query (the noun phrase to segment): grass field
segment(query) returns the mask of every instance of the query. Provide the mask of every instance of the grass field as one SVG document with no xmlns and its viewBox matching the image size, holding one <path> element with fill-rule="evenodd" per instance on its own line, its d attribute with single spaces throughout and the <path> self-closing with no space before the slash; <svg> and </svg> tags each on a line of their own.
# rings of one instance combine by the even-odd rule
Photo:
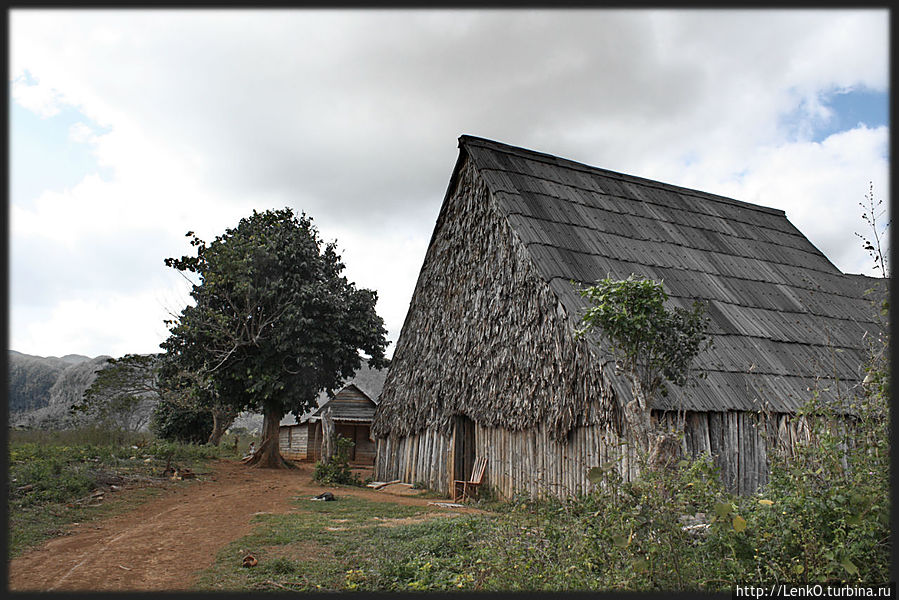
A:
<svg viewBox="0 0 899 600">
<path fill-rule="evenodd" d="M 8 560 L 50 538 L 62 535 L 70 524 L 87 522 L 128 509 L 155 496 L 163 486 L 191 485 L 191 480 L 174 482 L 160 476 L 167 464 L 173 464 L 200 472 L 206 460 L 233 453 L 233 446 L 212 447 L 180 444 L 156 440 L 146 435 L 134 435 L 114 440 L 106 433 L 92 430 L 54 432 L 40 431 L 10 431 L 8 482 Z M 126 483 L 130 484 L 126 491 L 116 491 Z"/>
</svg>

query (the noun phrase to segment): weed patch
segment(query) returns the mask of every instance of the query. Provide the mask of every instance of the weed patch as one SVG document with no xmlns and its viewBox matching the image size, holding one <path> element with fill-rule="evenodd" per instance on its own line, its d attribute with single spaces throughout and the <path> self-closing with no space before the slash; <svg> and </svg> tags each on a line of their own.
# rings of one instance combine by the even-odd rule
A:
<svg viewBox="0 0 899 600">
<path fill-rule="evenodd" d="M 65 534 L 72 523 L 89 521 L 124 509 L 153 495 L 152 491 L 127 494 L 128 502 L 124 502 L 120 492 L 110 493 L 113 485 L 120 489 L 126 484 L 141 486 L 169 484 L 158 476 L 169 462 L 197 470 L 208 460 L 218 456 L 218 449 L 153 440 L 139 435 L 132 436 L 128 445 L 103 445 L 102 432 L 88 430 L 55 432 L 37 431 L 10 431 L 8 483 L 9 536 L 8 559 L 12 558 L 52 537 Z"/>
</svg>

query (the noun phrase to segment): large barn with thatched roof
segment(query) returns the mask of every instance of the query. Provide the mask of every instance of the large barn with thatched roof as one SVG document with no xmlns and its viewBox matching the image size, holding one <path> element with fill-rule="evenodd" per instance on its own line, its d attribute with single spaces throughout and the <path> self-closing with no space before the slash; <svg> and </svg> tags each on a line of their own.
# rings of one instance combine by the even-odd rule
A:
<svg viewBox="0 0 899 600">
<path fill-rule="evenodd" d="M 789 448 L 804 431 L 794 412 L 816 390 L 826 398 L 842 393 L 862 379 L 866 353 L 865 336 L 882 327 L 866 290 L 880 280 L 842 273 L 778 210 L 610 171 L 476 137 L 461 136 L 460 150 L 377 408 L 372 430 L 378 440 L 375 479 L 424 483 L 446 493 L 454 479 L 467 479 L 475 455 L 488 457 L 484 483 L 506 498 L 516 493 L 564 495 L 588 490 L 587 470 L 613 460 L 626 480 L 638 472 L 621 408 L 631 399 L 630 386 L 596 338 L 575 336 L 587 304 L 577 290 L 607 276 L 622 279 L 634 274 L 662 282 L 672 305 L 688 307 L 695 298 L 707 302 L 713 348 L 696 359 L 706 377 L 683 389 L 675 387 L 653 407 L 654 419 L 670 419 L 676 410 L 686 411 L 683 451 L 688 455 L 712 453 L 729 489 L 748 494 L 767 480 L 769 454 L 773 447 Z"/>
</svg>

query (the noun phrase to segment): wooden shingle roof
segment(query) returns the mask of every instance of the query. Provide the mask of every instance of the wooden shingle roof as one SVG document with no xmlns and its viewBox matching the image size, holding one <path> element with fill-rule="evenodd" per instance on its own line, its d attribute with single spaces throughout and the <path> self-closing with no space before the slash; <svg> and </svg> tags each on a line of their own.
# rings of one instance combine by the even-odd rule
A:
<svg viewBox="0 0 899 600">
<path fill-rule="evenodd" d="M 351 386 L 364 394 L 375 406 L 379 401 L 380 395 L 383 388 L 387 373 L 387 369 L 373 369 L 369 367 L 367 360 L 363 358 L 361 365 L 352 378 L 346 381 L 343 387 L 335 393 L 335 396 Z M 280 420 L 280 426 L 292 425 L 309 420 L 312 417 L 319 414 L 319 409 L 330 400 L 326 392 L 321 392 L 317 399 L 318 407 L 311 410 L 298 418 L 291 411 Z M 371 416 L 367 410 L 366 415 L 362 420 L 370 420 Z M 346 418 L 355 418 L 352 414 Z"/>
<path fill-rule="evenodd" d="M 351 383 L 339 391 L 334 398 L 328 400 L 304 420 L 309 421 L 316 421 L 321 420 L 323 412 L 330 407 L 333 420 L 338 421 L 365 423 L 370 423 L 378 404 L 357 386 Z"/>
<path fill-rule="evenodd" d="M 687 306 L 695 299 L 707 301 L 714 348 L 701 356 L 697 364 L 708 376 L 683 390 L 672 386 L 671 393 L 656 406 L 664 410 L 679 407 L 697 411 L 756 410 L 765 407 L 775 412 L 794 412 L 810 395 L 810 388 L 829 388 L 825 396 L 835 391 L 834 374 L 844 388 L 864 378 L 865 337 L 881 330 L 867 288 L 883 286 L 883 280 L 841 273 L 786 217 L 785 212 L 708 193 L 596 168 L 572 161 L 471 136 L 460 137 L 460 150 L 469 156 L 500 211 L 576 327 L 587 305 L 572 282 L 587 286 L 607 276 L 622 279 L 633 273 L 662 282 L 674 305 Z M 630 398 L 629 387 L 610 362 L 604 369 L 618 395 Z"/>
</svg>

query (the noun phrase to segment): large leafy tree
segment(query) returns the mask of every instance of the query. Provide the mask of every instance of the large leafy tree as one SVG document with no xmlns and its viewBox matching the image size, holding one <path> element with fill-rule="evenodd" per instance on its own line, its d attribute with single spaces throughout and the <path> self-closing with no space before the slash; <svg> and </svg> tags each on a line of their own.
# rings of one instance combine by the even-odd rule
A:
<svg viewBox="0 0 899 600">
<path fill-rule="evenodd" d="M 677 307 L 670 309 L 664 305 L 669 298 L 661 283 L 632 275 L 624 280 L 604 279 L 581 291 L 581 295 L 589 300 L 592 305 L 583 316 L 581 334 L 595 330 L 610 343 L 610 349 L 616 362 L 616 369 L 623 373 L 631 383 L 632 399 L 625 407 L 625 418 L 639 445 L 652 464 L 658 464 L 659 459 L 670 453 L 676 440 L 663 432 L 655 431 L 651 422 L 652 400 L 658 394 L 667 395 L 666 381 L 681 387 L 686 384 L 691 374 L 694 358 L 711 343 L 707 333 L 708 318 L 703 304 L 695 301 L 690 310 Z"/>
<path fill-rule="evenodd" d="M 238 410 L 253 410 L 264 414 L 262 440 L 251 464 L 268 467 L 287 466 L 278 449 L 278 429 L 281 418 L 290 410 L 299 415 L 316 406 L 316 398 L 323 389 L 331 393 L 346 379 L 352 376 L 361 364 L 360 350 L 369 356 L 369 364 L 376 369 L 385 366 L 386 330 L 375 310 L 377 295 L 373 290 L 359 289 L 342 274 L 344 267 L 334 242 L 323 243 L 311 218 L 288 209 L 255 212 L 208 244 L 189 231 L 188 235 L 197 255 L 165 259 L 166 264 L 185 274 L 193 274 L 191 295 L 196 304 L 185 307 L 177 318 L 168 322 L 171 336 L 161 345 L 168 355 L 167 360 L 211 384 L 218 397 Z"/>
</svg>

